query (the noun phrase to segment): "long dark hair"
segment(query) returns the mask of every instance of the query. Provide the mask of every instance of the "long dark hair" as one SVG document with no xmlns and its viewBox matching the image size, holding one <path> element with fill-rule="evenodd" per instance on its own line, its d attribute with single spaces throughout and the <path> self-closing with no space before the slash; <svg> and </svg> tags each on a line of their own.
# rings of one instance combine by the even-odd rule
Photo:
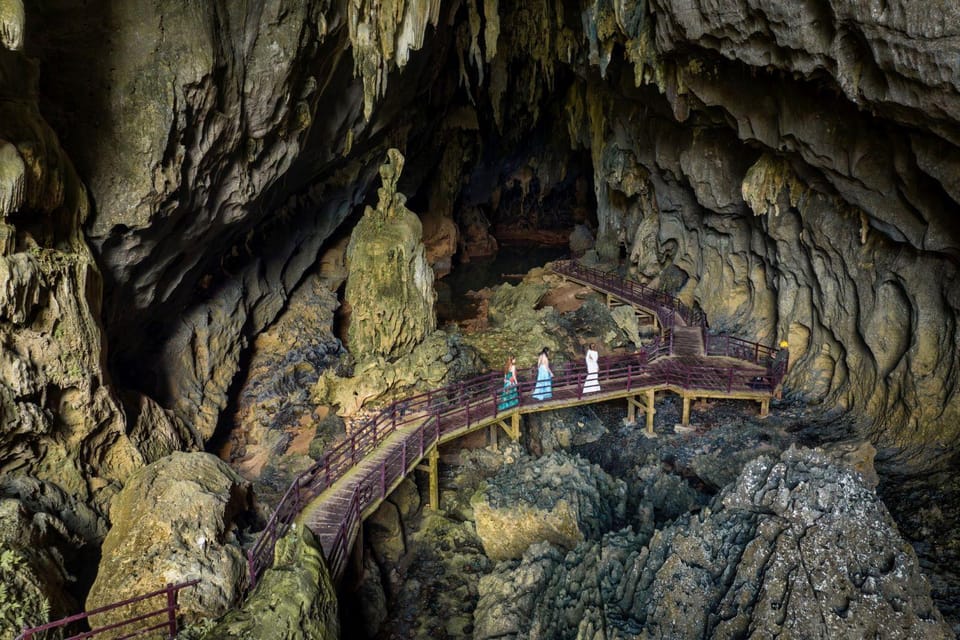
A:
<svg viewBox="0 0 960 640">
<path fill-rule="evenodd" d="M 542 350 L 541 349 L 540 355 L 544 356 L 548 356 L 549 354 L 549 348 L 545 346 Z"/>
</svg>

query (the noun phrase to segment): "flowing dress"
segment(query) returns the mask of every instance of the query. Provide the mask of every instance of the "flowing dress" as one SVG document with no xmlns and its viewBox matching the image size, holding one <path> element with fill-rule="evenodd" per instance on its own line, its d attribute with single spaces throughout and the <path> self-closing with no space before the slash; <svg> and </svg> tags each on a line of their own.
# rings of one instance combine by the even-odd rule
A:
<svg viewBox="0 0 960 640">
<path fill-rule="evenodd" d="M 500 395 L 500 401 L 497 406 L 498 410 L 503 410 L 511 408 L 518 405 L 519 401 L 519 397 L 517 385 L 515 381 L 515 375 L 513 371 L 509 371 L 504 374 L 503 390 Z"/>
<path fill-rule="evenodd" d="M 532 396 L 536 399 L 541 401 L 552 398 L 552 374 L 545 357 L 542 356 L 538 365 L 538 371 L 536 384 Z"/>
<path fill-rule="evenodd" d="M 599 368 L 598 363 L 598 353 L 594 350 L 588 349 L 585 356 L 585 360 L 588 374 L 584 382 L 583 393 L 599 392 L 600 390 L 598 375 Z"/>
</svg>

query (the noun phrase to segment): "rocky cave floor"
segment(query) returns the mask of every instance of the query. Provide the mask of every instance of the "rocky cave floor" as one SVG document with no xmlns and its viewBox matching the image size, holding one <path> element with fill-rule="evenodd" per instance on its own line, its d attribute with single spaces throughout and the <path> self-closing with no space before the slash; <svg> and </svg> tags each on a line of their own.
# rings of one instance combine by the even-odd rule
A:
<svg viewBox="0 0 960 640">
<path fill-rule="evenodd" d="M 931 585 L 934 602 L 956 634 L 960 631 L 960 538 L 954 525 L 960 512 L 960 484 L 950 473 L 908 474 L 892 452 L 879 451 L 874 462 L 872 450 L 856 438 L 854 423 L 792 399 L 774 401 L 770 416 L 760 420 L 753 404 L 735 401 L 702 401 L 693 405 L 690 433 L 676 434 L 672 426 L 680 422 L 680 398 L 659 397 L 655 426 L 657 439 L 645 438 L 641 426 L 624 426 L 625 406 L 617 402 L 553 412 L 554 428 L 591 432 L 584 443 L 570 446 L 569 453 L 598 465 L 611 476 L 628 480 L 627 522 L 615 522 L 613 528 L 638 526 L 634 513 L 653 507 L 652 519 L 643 526 L 661 529 L 705 507 L 723 486 L 734 481 L 747 462 L 763 454 L 775 458 L 790 447 L 822 447 L 862 472 L 869 485 L 878 481 L 877 491 L 894 517 L 900 532 L 915 548 L 924 575 Z M 424 506 L 404 524 L 405 553 L 395 562 L 384 562 L 382 549 L 367 549 L 380 563 L 367 558 L 367 573 L 356 592 L 341 599 L 343 608 L 359 617 L 353 620 L 347 613 L 344 638 L 354 633 L 383 640 L 414 638 L 473 638 L 480 577 L 496 572 L 498 564 L 485 555 L 483 543 L 477 534 L 470 503 L 471 494 L 502 469 L 502 464 L 543 446 L 526 438 L 525 447 L 511 444 L 494 453 L 489 447 L 446 451 L 441 473 L 441 508 L 437 513 Z M 368 548 L 389 543 L 368 528 Z M 663 475 L 658 482 L 636 470 L 657 468 Z M 646 504 L 638 504 L 636 497 L 647 495 Z M 420 478 L 420 494 L 425 495 L 425 482 Z M 515 560 L 499 564 L 516 565 Z"/>
</svg>

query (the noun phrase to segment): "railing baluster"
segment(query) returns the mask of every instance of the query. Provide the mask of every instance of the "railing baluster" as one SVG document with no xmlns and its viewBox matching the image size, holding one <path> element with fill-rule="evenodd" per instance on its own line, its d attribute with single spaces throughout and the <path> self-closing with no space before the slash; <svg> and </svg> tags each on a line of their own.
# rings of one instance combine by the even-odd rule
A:
<svg viewBox="0 0 960 640">
<path fill-rule="evenodd" d="M 167 603 L 168 623 L 169 633 L 171 638 L 175 638 L 177 634 L 176 609 L 176 592 L 173 588 L 172 583 L 167 583 Z"/>
</svg>

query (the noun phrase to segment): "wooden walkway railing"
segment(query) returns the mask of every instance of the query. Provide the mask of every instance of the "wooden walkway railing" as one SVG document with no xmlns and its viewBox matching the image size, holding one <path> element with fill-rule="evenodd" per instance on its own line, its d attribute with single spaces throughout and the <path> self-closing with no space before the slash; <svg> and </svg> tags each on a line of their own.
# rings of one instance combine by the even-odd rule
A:
<svg viewBox="0 0 960 640">
<path fill-rule="evenodd" d="M 665 293 L 571 262 L 554 263 L 552 270 L 657 315 L 662 334 L 633 354 L 601 358 L 599 362 L 599 392 L 584 393 L 585 365 L 571 362 L 554 367 L 551 398 L 541 401 L 532 396 L 536 381 L 536 369 L 523 376 L 516 390 L 516 402 L 505 407 L 503 373 L 493 372 L 390 403 L 363 423 L 361 427 L 325 453 L 322 458 L 292 481 L 248 555 L 248 569 L 252 588 L 272 561 L 275 545 L 296 518 L 302 518 L 319 538 L 332 576 L 341 577 L 365 516 L 378 506 L 424 457 L 440 444 L 483 427 L 514 421 L 522 414 L 634 396 L 640 392 L 667 389 L 686 394 L 738 397 L 752 399 L 769 398 L 784 378 L 786 363 L 775 360 L 772 348 L 729 336 L 709 336 L 704 315 Z M 677 326 L 699 326 L 704 336 L 705 359 L 673 358 L 673 328 Z M 70 622 L 164 592 L 159 592 L 66 619 Z M 48 625 L 25 631 L 24 640 L 40 630 L 54 628 Z M 95 630 L 76 638 L 89 638 L 101 630 Z"/>
</svg>

